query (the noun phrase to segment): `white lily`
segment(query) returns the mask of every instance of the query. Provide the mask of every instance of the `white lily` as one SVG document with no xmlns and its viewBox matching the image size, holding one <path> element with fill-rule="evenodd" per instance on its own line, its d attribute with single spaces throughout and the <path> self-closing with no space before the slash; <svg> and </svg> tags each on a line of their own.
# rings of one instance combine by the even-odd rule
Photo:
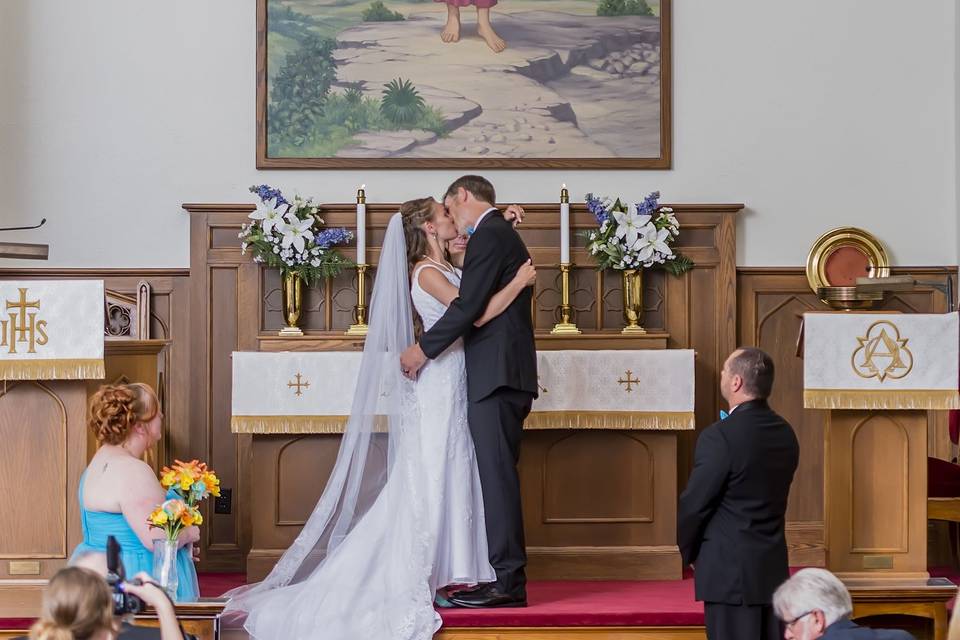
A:
<svg viewBox="0 0 960 640">
<path fill-rule="evenodd" d="M 298 253 L 304 250 L 306 240 L 312 240 L 314 236 L 311 230 L 313 221 L 309 219 L 290 224 L 285 223 L 280 225 L 280 231 L 283 235 L 281 244 L 285 249 L 289 249 L 292 245 Z"/>
<path fill-rule="evenodd" d="M 625 240 L 625 244 L 628 248 L 634 246 L 641 234 L 641 230 L 650 222 L 651 215 L 639 214 L 635 206 L 631 205 L 626 212 L 614 212 L 613 217 L 617 223 L 616 236 L 621 239 Z"/>
<path fill-rule="evenodd" d="M 637 259 L 646 263 L 651 263 L 655 261 L 656 255 L 665 256 L 672 256 L 672 251 L 666 243 L 670 233 L 668 229 L 657 229 L 653 223 L 649 223 L 642 228 L 642 233 L 635 248 L 638 250 Z"/>
<path fill-rule="evenodd" d="M 265 233 L 269 234 L 269 232 L 282 222 L 282 217 L 286 210 L 281 211 L 278 207 L 278 200 L 275 198 L 258 204 L 256 210 L 247 216 L 252 220 L 259 221 L 261 227 Z"/>
</svg>

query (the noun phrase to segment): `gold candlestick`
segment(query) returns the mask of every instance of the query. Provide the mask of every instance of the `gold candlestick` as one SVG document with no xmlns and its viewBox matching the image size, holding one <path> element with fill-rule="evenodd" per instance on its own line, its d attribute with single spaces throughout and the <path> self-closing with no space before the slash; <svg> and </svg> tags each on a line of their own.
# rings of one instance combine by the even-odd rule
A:
<svg viewBox="0 0 960 640">
<path fill-rule="evenodd" d="M 369 265 L 365 264 L 358 264 L 357 268 L 358 286 L 357 290 L 358 296 L 358 301 L 354 311 L 355 324 L 351 325 L 345 334 L 351 336 L 366 336 L 368 331 L 368 326 L 366 323 L 365 284 L 365 275 Z"/>
<path fill-rule="evenodd" d="M 561 272 L 561 321 L 552 329 L 551 334 L 558 335 L 577 335 L 582 333 L 575 323 L 571 322 L 571 312 L 569 282 L 570 269 L 572 265 L 569 263 L 562 263 L 559 265 Z"/>
</svg>

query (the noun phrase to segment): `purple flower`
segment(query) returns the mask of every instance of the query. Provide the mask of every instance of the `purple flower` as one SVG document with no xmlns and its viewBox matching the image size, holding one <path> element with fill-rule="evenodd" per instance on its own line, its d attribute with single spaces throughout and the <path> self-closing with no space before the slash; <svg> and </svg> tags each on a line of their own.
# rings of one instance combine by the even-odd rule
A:
<svg viewBox="0 0 960 640">
<path fill-rule="evenodd" d="M 322 231 L 315 235 L 314 240 L 316 246 L 322 249 L 326 249 L 332 246 L 347 243 L 353 239 L 353 233 L 343 228 L 330 228 Z"/>
<path fill-rule="evenodd" d="M 659 191 L 655 191 L 648 194 L 641 203 L 637 203 L 636 206 L 640 214 L 652 215 L 658 209 L 658 200 L 660 195 Z"/>
<path fill-rule="evenodd" d="M 601 224 L 609 219 L 609 214 L 601 199 L 596 197 L 592 193 L 588 193 L 585 198 L 587 209 L 594 214 L 599 224 Z"/>
<path fill-rule="evenodd" d="M 278 207 L 283 204 L 289 204 L 289 202 L 282 196 L 281 191 L 264 184 L 259 186 L 255 185 L 250 187 L 249 192 L 257 194 L 261 201 L 265 203 L 269 200 L 276 198 Z"/>
</svg>

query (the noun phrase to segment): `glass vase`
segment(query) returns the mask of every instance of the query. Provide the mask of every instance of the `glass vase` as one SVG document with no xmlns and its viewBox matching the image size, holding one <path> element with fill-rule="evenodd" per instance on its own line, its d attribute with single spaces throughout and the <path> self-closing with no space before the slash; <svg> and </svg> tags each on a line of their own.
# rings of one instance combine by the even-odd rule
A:
<svg viewBox="0 0 960 640">
<path fill-rule="evenodd" d="M 179 578 L 177 560 L 178 544 L 177 540 L 157 539 L 154 540 L 152 576 L 166 592 L 172 600 L 176 600 Z"/>
</svg>

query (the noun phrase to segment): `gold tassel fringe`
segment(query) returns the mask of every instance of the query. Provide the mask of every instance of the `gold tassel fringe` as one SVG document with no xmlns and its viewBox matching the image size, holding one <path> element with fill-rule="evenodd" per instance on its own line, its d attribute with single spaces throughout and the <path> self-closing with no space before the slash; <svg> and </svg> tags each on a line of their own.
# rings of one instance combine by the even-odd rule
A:
<svg viewBox="0 0 960 640">
<path fill-rule="evenodd" d="M 589 429 L 625 430 L 690 430 L 694 428 L 695 421 L 693 412 L 597 412 L 552 411 L 531 413 L 525 422 L 524 430 L 566 430 Z M 348 420 L 348 416 L 317 416 L 231 416 L 231 429 L 234 434 L 343 434 Z M 386 417 L 378 415 L 376 432 L 382 433 L 387 431 Z"/>
<path fill-rule="evenodd" d="M 855 390 L 808 389 L 804 390 L 804 407 L 814 409 L 845 409 L 914 410 L 939 410 L 960 409 L 960 392 L 952 390 Z"/>
<path fill-rule="evenodd" d="M 50 380 L 61 379 L 68 380 L 91 379 L 103 379 L 105 375 L 104 360 L 100 359 L 33 359 L 29 360 L 11 359 L 0 359 L 0 380 Z"/>
<path fill-rule="evenodd" d="M 575 430 L 590 429 L 623 430 L 691 430 L 695 428 L 695 417 L 693 412 L 684 412 L 576 411 L 545 411 L 530 413 L 524 425 L 525 430 Z"/>
</svg>

